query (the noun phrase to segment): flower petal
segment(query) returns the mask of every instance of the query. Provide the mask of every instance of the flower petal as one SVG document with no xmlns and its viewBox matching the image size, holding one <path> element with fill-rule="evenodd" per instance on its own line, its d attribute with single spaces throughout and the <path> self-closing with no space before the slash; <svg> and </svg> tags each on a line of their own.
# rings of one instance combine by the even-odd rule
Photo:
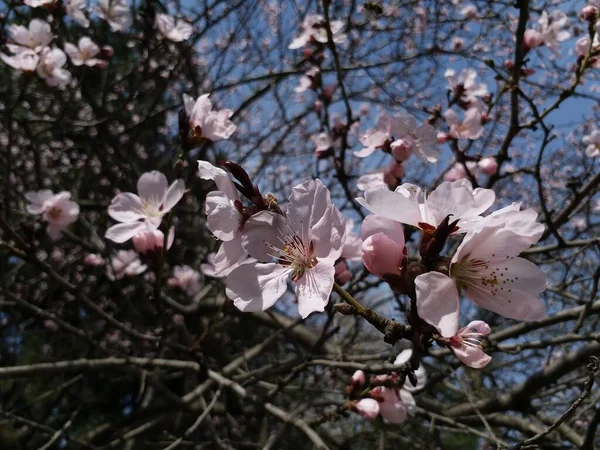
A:
<svg viewBox="0 0 600 450">
<path fill-rule="evenodd" d="M 122 223 L 114 225 L 107 230 L 104 237 L 117 243 L 123 243 L 130 239 L 138 233 L 143 230 L 147 228 L 145 222 L 131 222 L 127 223 Z"/>
<path fill-rule="evenodd" d="M 477 285 L 465 288 L 465 294 L 467 298 L 475 303 L 479 306 L 508 318 L 525 321 L 534 321 L 543 319 L 545 316 L 545 308 L 543 303 L 538 297 L 527 292 L 516 289 L 495 291 L 492 296 L 488 290 Z"/>
<path fill-rule="evenodd" d="M 409 198 L 398 192 L 394 192 L 384 189 L 376 190 L 366 191 L 364 201 L 359 203 L 373 213 L 396 221 L 418 227 L 418 224 L 421 220 L 421 213 L 418 204 Z"/>
<path fill-rule="evenodd" d="M 492 358 L 488 355 L 483 352 L 483 350 L 477 347 L 463 345 L 459 347 L 451 347 L 451 349 L 459 360 L 469 367 L 477 369 L 480 369 L 484 367 L 490 362 Z"/>
<path fill-rule="evenodd" d="M 141 211 L 141 207 L 142 203 L 140 197 L 132 193 L 119 193 L 112 201 L 108 209 L 109 215 L 115 220 L 126 223 L 138 221 L 139 220 L 145 218 L 145 216 Z"/>
<path fill-rule="evenodd" d="M 227 287 L 226 292 L 228 297 L 233 300 L 235 306 L 242 311 L 247 312 L 257 312 L 264 311 L 271 307 L 285 292 L 287 288 L 287 281 L 290 271 L 282 266 L 272 263 L 267 264 L 257 263 L 244 264 L 239 266 L 230 273 L 227 278 Z"/>
<path fill-rule="evenodd" d="M 419 316 L 428 323 L 435 327 L 443 337 L 451 337 L 455 335 L 459 328 L 459 319 L 460 315 L 459 304 L 459 293 L 452 279 L 438 272 L 429 272 L 418 276 L 415 280 L 417 300 L 417 308 Z"/>
<path fill-rule="evenodd" d="M 305 271 L 304 275 L 296 282 L 296 293 L 298 301 L 298 310 L 303 319 L 313 312 L 320 312 L 324 311 L 326 305 L 328 304 L 330 295 L 333 288 L 334 280 L 334 266 L 322 260 L 314 267 Z"/>
<path fill-rule="evenodd" d="M 171 184 L 168 189 L 164 198 L 162 206 L 162 212 L 165 213 L 169 212 L 181 199 L 185 192 L 185 184 L 183 180 L 179 179 Z"/>
<path fill-rule="evenodd" d="M 168 182 L 165 175 L 158 171 L 154 171 L 150 172 L 147 172 L 142 175 L 138 181 L 137 186 L 139 196 L 143 202 L 147 202 L 159 208 L 162 204 L 168 189 Z"/>
<path fill-rule="evenodd" d="M 235 207 L 231 200 L 226 197 L 221 191 L 213 191 L 208 194 L 206 198 L 205 209 L 208 221 L 209 228 L 216 237 L 224 241 L 231 241 L 239 232 L 241 220 L 241 215 Z"/>
</svg>

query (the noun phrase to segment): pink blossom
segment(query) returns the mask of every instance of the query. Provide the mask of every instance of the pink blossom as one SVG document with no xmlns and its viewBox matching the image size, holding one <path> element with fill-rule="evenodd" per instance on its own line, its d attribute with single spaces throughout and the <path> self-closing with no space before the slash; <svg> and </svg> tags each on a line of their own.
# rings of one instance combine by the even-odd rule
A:
<svg viewBox="0 0 600 450">
<path fill-rule="evenodd" d="M 85 65 L 91 67 L 97 66 L 99 67 L 103 67 L 107 65 L 106 61 L 94 57 L 100 53 L 100 47 L 93 42 L 89 37 L 83 37 L 79 39 L 78 46 L 68 42 L 64 44 L 65 51 L 71 60 L 72 64 L 76 66 Z"/>
<path fill-rule="evenodd" d="M 298 49 L 313 41 L 321 43 L 328 43 L 328 38 L 325 20 L 322 15 L 314 14 L 312 15 L 307 15 L 304 20 L 302 26 L 302 33 L 291 42 L 288 47 L 290 49 Z M 341 20 L 332 20 L 330 23 L 330 28 L 334 43 L 339 44 L 343 43 L 347 40 L 347 36 L 342 31 L 344 25 Z"/>
<path fill-rule="evenodd" d="M 582 141 L 585 146 L 586 144 L 585 154 L 589 157 L 595 157 L 600 156 L 600 131 L 596 129 L 593 129 L 590 134 L 583 137 Z"/>
<path fill-rule="evenodd" d="M 122 32 L 128 29 L 132 23 L 132 15 L 127 0 L 99 0 L 98 2 L 97 15 L 102 19 L 106 20 L 110 26 L 112 31 L 118 32 Z"/>
<path fill-rule="evenodd" d="M 479 216 L 490 207 L 496 198 L 492 190 L 479 188 L 473 189 L 470 183 L 466 179 L 453 182 L 443 182 L 427 196 L 422 191 L 418 186 L 408 183 L 403 184 L 393 192 L 385 189 L 370 191 L 365 191 L 365 198 L 357 198 L 358 202 L 374 214 L 402 223 L 421 228 L 436 228 L 449 214 L 453 220 L 459 220 L 457 233 L 465 233 L 476 223 L 483 219 Z"/>
<path fill-rule="evenodd" d="M 48 6 L 52 5 L 57 1 L 55 0 L 24 0 L 23 2 L 24 4 L 33 8 Z"/>
<path fill-rule="evenodd" d="M 562 29 L 567 25 L 568 18 L 562 10 L 554 10 L 549 14 L 545 11 L 543 11 L 538 21 L 544 45 L 552 51 L 556 57 L 560 56 L 559 43 L 565 41 L 571 36 L 570 32 Z"/>
<path fill-rule="evenodd" d="M 189 296 L 193 297 L 200 291 L 201 287 L 200 281 L 201 277 L 199 272 L 187 265 L 180 265 L 173 268 L 172 276 L 167 282 L 170 287 L 178 287 L 184 290 Z"/>
<path fill-rule="evenodd" d="M 482 135 L 483 131 L 481 116 L 482 112 L 479 106 L 472 106 L 464 112 L 464 116 L 462 121 L 459 120 L 455 111 L 451 109 L 446 110 L 444 113 L 444 117 L 447 124 L 450 128 L 448 135 L 455 139 L 477 139 Z"/>
<path fill-rule="evenodd" d="M 456 71 L 452 69 L 447 69 L 444 74 L 450 88 L 458 99 L 459 98 L 468 103 L 477 101 L 480 98 L 488 95 L 487 85 L 476 83 L 477 73 L 474 69 L 464 68 L 457 77 Z"/>
<path fill-rule="evenodd" d="M 466 327 L 459 329 L 454 336 L 450 338 L 450 347 L 458 359 L 466 365 L 472 368 L 480 369 L 484 367 L 491 361 L 491 357 L 483 352 L 483 341 L 487 335 L 491 332 L 489 325 L 481 320 L 471 321 Z"/>
<path fill-rule="evenodd" d="M 468 19 L 472 19 L 476 17 L 477 17 L 478 12 L 476 6 L 468 4 L 468 5 L 463 6 L 461 10 L 460 11 L 463 16 Z"/>
<path fill-rule="evenodd" d="M 345 238 L 345 225 L 343 216 L 331 202 L 329 191 L 320 180 L 311 180 L 293 188 L 286 210 L 286 216 L 263 210 L 249 218 L 245 224 L 242 239 L 242 244 L 246 252 L 259 261 L 241 265 L 232 271 L 227 278 L 227 295 L 234 301 L 234 305 L 243 311 L 263 311 L 269 308 L 287 291 L 287 278 L 294 282 L 300 316 L 304 318 L 313 312 L 323 311 L 328 302 L 334 283 L 334 264 L 341 254 Z"/>
<path fill-rule="evenodd" d="M 586 20 L 595 23 L 597 19 L 599 10 L 598 5 L 593 5 L 589 4 L 585 6 L 584 6 L 581 11 L 581 15 L 585 21 Z"/>
<path fill-rule="evenodd" d="M 527 50 L 530 50 L 538 47 L 543 44 L 543 39 L 542 34 L 538 31 L 531 29 L 527 29 L 524 33 L 524 45 Z"/>
<path fill-rule="evenodd" d="M 316 135 L 311 136 L 311 140 L 315 146 L 315 153 L 317 157 L 323 156 L 329 152 L 333 147 L 333 140 L 329 134 L 325 132 L 323 132 Z"/>
<path fill-rule="evenodd" d="M 300 84 L 294 89 L 296 93 L 301 93 L 314 88 L 318 80 L 320 82 L 321 73 L 320 75 L 320 69 L 318 66 L 314 66 L 304 75 L 300 77 Z"/>
<path fill-rule="evenodd" d="M 106 238 L 118 243 L 124 243 L 140 232 L 148 229 L 155 230 L 160 226 L 163 216 L 168 213 L 182 199 L 185 189 L 185 185 L 182 179 L 176 180 L 169 186 L 165 175 L 157 171 L 151 171 L 143 174 L 138 181 L 137 188 L 139 196 L 130 192 L 118 194 L 112 201 L 108 209 L 109 215 L 115 220 L 121 223 L 112 226 L 105 233 Z"/>
<path fill-rule="evenodd" d="M 380 405 L 378 401 L 372 398 L 365 398 L 357 401 L 354 405 L 354 410 L 363 417 L 370 420 L 375 419 L 379 415 L 380 411 Z"/>
<path fill-rule="evenodd" d="M 174 42 L 181 42 L 189 39 L 193 32 L 193 26 L 184 20 L 176 20 L 168 14 L 157 13 L 155 22 L 156 26 L 163 37 Z"/>
<path fill-rule="evenodd" d="M 7 28 L 15 44 L 7 44 L 8 49 L 14 54 L 29 50 L 39 53 L 52 42 L 54 36 L 48 23 L 39 19 L 32 19 L 27 28 L 20 25 L 11 25 Z"/>
<path fill-rule="evenodd" d="M 91 266 L 99 266 L 104 265 L 105 262 L 101 255 L 92 253 L 86 255 L 83 261 L 84 264 Z"/>
<path fill-rule="evenodd" d="M 451 260 L 450 277 L 438 272 L 430 272 L 419 276 L 415 279 L 418 312 L 423 319 L 438 329 L 442 336 L 451 337 L 456 334 L 460 314 L 459 307 L 459 290 L 463 291 L 466 298 L 483 308 L 509 318 L 528 321 L 541 319 L 545 316 L 544 306 L 538 295 L 546 289 L 546 276 L 535 264 L 517 256 L 523 251 L 538 241 L 545 227 L 536 221 L 537 215 L 533 210 L 520 211 L 520 204 L 514 204 L 491 214 L 475 224 L 467 234 Z"/>
<path fill-rule="evenodd" d="M 242 226 L 244 218 L 238 209 L 239 197 L 237 190 L 226 171 L 205 161 L 198 161 L 199 173 L 200 178 L 215 181 L 218 190 L 209 193 L 206 198 L 205 207 L 209 228 L 216 237 L 223 241 L 219 250 L 214 258 L 215 277 L 224 276 L 227 270 L 231 270 L 234 265 L 247 257 L 242 247 Z"/>
<path fill-rule="evenodd" d="M 498 170 L 498 163 L 494 157 L 487 157 L 481 159 L 477 164 L 478 168 L 480 169 L 482 173 L 486 175 L 491 176 L 496 174 Z"/>
<path fill-rule="evenodd" d="M 66 0 L 65 4 L 67 15 L 71 17 L 73 21 L 77 23 L 81 26 L 85 28 L 89 27 L 90 22 L 85 13 L 86 4 L 85 0 Z"/>
<path fill-rule="evenodd" d="M 111 257 L 109 263 L 106 268 L 106 274 L 110 281 L 120 280 L 126 276 L 134 276 L 143 273 L 147 268 L 147 266 L 142 264 L 138 254 L 133 250 L 119 250 L 116 254 Z"/>
<path fill-rule="evenodd" d="M 39 61 L 39 55 L 35 52 L 31 50 L 26 50 L 11 56 L 0 52 L 0 59 L 5 63 L 15 69 L 24 72 L 32 72 L 36 70 L 37 65 Z"/>
<path fill-rule="evenodd" d="M 71 200 L 71 194 L 64 191 L 54 195 L 51 190 L 42 190 L 35 192 L 26 192 L 25 197 L 28 201 L 27 209 L 28 213 L 37 215 L 41 214 L 44 221 L 48 223 L 46 230 L 47 233 L 52 240 L 57 240 L 61 235 L 62 231 L 66 229 L 69 225 L 77 220 L 80 209 L 78 204 Z"/>
<path fill-rule="evenodd" d="M 141 254 L 145 254 L 152 252 L 158 254 L 162 251 L 164 243 L 164 235 L 162 231 L 149 228 L 150 229 L 143 230 L 139 232 L 132 238 L 134 247 L 137 252 Z M 174 228 L 172 227 L 169 232 L 167 243 L 167 251 L 172 246 L 174 239 Z"/>
<path fill-rule="evenodd" d="M 382 386 L 377 386 L 371 390 L 371 396 L 379 402 L 379 412 L 384 419 L 391 423 L 396 424 L 404 422 L 409 414 L 413 410 L 416 405 L 412 394 L 402 387 L 400 389 Z M 378 378 L 383 378 L 388 376 L 381 376 Z"/>
<path fill-rule="evenodd" d="M 374 215 L 369 215 L 363 220 L 361 236 L 363 240 L 362 249 L 362 257 L 364 265 L 370 272 L 379 277 L 392 274 L 396 275 L 400 274 L 400 268 L 402 261 L 405 257 L 405 242 L 403 230 L 401 224 L 395 221 L 385 217 Z"/>
<path fill-rule="evenodd" d="M 40 59 L 36 69 L 37 74 L 44 80 L 48 86 L 64 89 L 71 82 L 71 73 L 62 67 L 67 63 L 67 57 L 63 51 L 57 48 L 50 49 L 48 46 L 40 52 Z"/>
<path fill-rule="evenodd" d="M 350 382 L 350 386 L 355 388 L 357 390 L 361 388 L 365 385 L 366 381 L 366 377 L 364 371 L 360 370 L 357 370 L 352 376 Z"/>
<path fill-rule="evenodd" d="M 185 109 L 188 119 L 190 128 L 195 131 L 197 137 L 215 141 L 223 139 L 228 139 L 235 131 L 237 127 L 229 119 L 233 113 L 231 110 L 225 109 L 218 111 L 213 111 L 211 102 L 209 98 L 209 94 L 203 94 L 196 100 L 184 93 L 183 98 Z"/>
</svg>

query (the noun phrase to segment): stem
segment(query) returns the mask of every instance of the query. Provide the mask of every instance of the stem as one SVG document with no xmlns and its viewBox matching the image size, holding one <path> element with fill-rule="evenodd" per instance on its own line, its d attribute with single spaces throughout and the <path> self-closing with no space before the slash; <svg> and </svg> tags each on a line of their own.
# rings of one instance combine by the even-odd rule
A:
<svg viewBox="0 0 600 450">
<path fill-rule="evenodd" d="M 350 294 L 343 288 L 336 283 L 334 283 L 333 289 L 345 302 L 354 307 L 359 315 L 363 316 L 367 313 L 367 309 L 361 304 Z"/>
</svg>

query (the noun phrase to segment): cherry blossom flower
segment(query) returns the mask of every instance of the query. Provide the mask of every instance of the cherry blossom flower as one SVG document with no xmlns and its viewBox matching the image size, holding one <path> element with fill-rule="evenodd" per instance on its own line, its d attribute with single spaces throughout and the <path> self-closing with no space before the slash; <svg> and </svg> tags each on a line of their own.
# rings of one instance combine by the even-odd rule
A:
<svg viewBox="0 0 600 450">
<path fill-rule="evenodd" d="M 78 66 L 84 65 L 91 67 L 97 66 L 100 67 L 105 67 L 108 63 L 105 61 L 94 57 L 99 54 L 101 50 L 99 46 L 94 43 L 89 37 L 83 37 L 79 39 L 78 46 L 68 42 L 64 46 L 65 51 L 69 57 L 73 65 Z"/>
<path fill-rule="evenodd" d="M 416 380 L 416 385 L 414 386 L 408 381 L 404 382 L 403 388 L 411 393 L 422 389 L 425 387 L 427 380 L 427 374 L 425 369 L 423 365 L 421 364 L 418 369 L 415 370 L 414 373 Z M 406 349 L 399 353 L 394 361 L 394 365 L 401 365 L 407 363 L 410 359 L 412 355 L 412 349 Z"/>
<path fill-rule="evenodd" d="M 469 322 L 467 326 L 457 330 L 456 334 L 450 338 L 450 348 L 458 359 L 466 365 L 472 368 L 480 369 L 484 367 L 493 359 L 483 351 L 483 341 L 486 336 L 490 334 L 491 330 L 488 324 L 479 320 Z"/>
<path fill-rule="evenodd" d="M 426 123 L 418 126 L 415 118 L 410 115 L 401 113 L 394 115 L 382 114 L 378 119 L 375 129 L 372 129 L 363 134 L 360 138 L 361 143 L 365 148 L 353 154 L 360 158 L 370 156 L 378 147 L 385 151 L 394 153 L 401 152 L 402 156 L 395 154 L 396 160 L 406 160 L 413 152 L 430 162 L 436 162 L 440 153 L 433 147 L 437 142 L 437 133 L 433 127 Z"/>
<path fill-rule="evenodd" d="M 377 386 L 371 390 L 370 395 L 379 402 L 379 412 L 383 418 L 390 423 L 397 424 L 404 422 L 409 414 L 417 406 L 411 393 L 403 387 L 398 389 L 384 386 Z M 394 376 L 382 375 L 377 377 L 380 381 L 386 381 Z"/>
<path fill-rule="evenodd" d="M 67 63 L 67 57 L 63 51 L 57 48 L 50 49 L 48 46 L 41 51 L 40 59 L 36 69 L 37 74 L 44 80 L 48 86 L 64 89 L 71 82 L 71 73 L 62 67 Z"/>
<path fill-rule="evenodd" d="M 355 411 L 363 417 L 370 420 L 375 419 L 379 415 L 380 411 L 380 405 L 378 401 L 372 398 L 366 398 L 358 400 L 353 407 Z"/>
<path fill-rule="evenodd" d="M 173 268 L 172 276 L 167 282 L 170 287 L 178 287 L 184 290 L 188 295 L 192 297 L 199 293 L 201 288 L 201 274 L 188 265 L 180 265 Z"/>
<path fill-rule="evenodd" d="M 162 251 L 164 244 L 164 235 L 162 231 L 149 228 L 150 229 L 143 230 L 139 232 L 132 238 L 134 247 L 137 252 L 141 254 L 148 254 L 149 252 L 153 252 L 157 254 Z M 167 242 L 167 251 L 172 246 L 174 239 L 174 229 L 173 227 L 169 230 Z"/>
<path fill-rule="evenodd" d="M 0 53 L 0 59 L 5 63 L 13 68 L 22 72 L 32 72 L 36 70 L 37 65 L 39 61 L 39 55 L 35 52 L 31 50 L 26 50 L 16 54 L 12 56 L 7 55 L 3 53 Z"/>
<path fill-rule="evenodd" d="M 293 188 L 286 210 L 286 216 L 267 211 L 262 211 L 250 217 L 245 224 L 242 239 L 242 244 L 246 252 L 259 261 L 241 265 L 232 271 L 227 278 L 227 295 L 234 301 L 234 305 L 243 311 L 263 311 L 269 308 L 287 291 L 287 278 L 294 282 L 300 316 L 304 318 L 313 312 L 323 311 L 328 302 L 334 283 L 334 264 L 341 254 L 345 238 L 345 225 L 343 216 L 331 202 L 329 192 L 320 180 L 311 180 Z"/>
<path fill-rule="evenodd" d="M 212 110 L 212 104 L 209 98 L 209 94 L 203 94 L 196 100 L 184 93 L 183 98 L 185 109 L 189 122 L 189 126 L 196 133 L 196 137 L 215 141 L 223 139 L 228 139 L 235 131 L 237 127 L 229 119 L 233 113 L 232 110 L 224 109 L 217 112 Z"/>
<path fill-rule="evenodd" d="M 176 42 L 181 42 L 189 39 L 193 32 L 193 26 L 184 20 L 176 20 L 168 14 L 157 13 L 156 16 L 156 26 L 164 38 Z"/>
<path fill-rule="evenodd" d="M 458 326 L 460 313 L 459 308 L 459 290 L 463 291 L 467 299 L 483 308 L 509 318 L 528 321 L 542 319 L 545 314 L 543 303 L 539 300 L 539 294 L 546 289 L 546 278 L 543 271 L 531 262 L 517 256 L 523 251 L 538 241 L 545 227 L 536 221 L 537 215 L 533 210 L 520 211 L 520 204 L 514 204 L 495 212 L 484 218 L 469 231 L 453 256 L 450 267 L 450 277 L 436 271 L 420 275 L 415 279 L 418 312 L 423 319 L 438 329 L 443 337 L 455 336 Z"/>
<path fill-rule="evenodd" d="M 78 204 L 70 199 L 72 194 L 64 191 L 56 194 L 49 190 L 41 190 L 36 192 L 32 191 L 26 193 L 25 197 L 28 201 L 27 210 L 29 214 L 37 215 L 41 214 L 44 221 L 48 223 L 46 230 L 47 233 L 52 240 L 56 240 L 60 238 L 62 231 L 77 220 L 80 209 Z"/>
<path fill-rule="evenodd" d="M 560 56 L 560 47 L 559 43 L 565 41 L 571 36 L 570 32 L 561 29 L 567 25 L 568 19 L 565 13 L 560 10 L 554 10 L 549 14 L 545 11 L 543 11 L 538 21 L 544 45 L 552 51 L 557 57 Z"/>
<path fill-rule="evenodd" d="M 361 236 L 363 241 L 362 246 L 362 259 L 365 266 L 370 272 L 379 277 L 386 275 L 399 275 L 401 270 L 400 268 L 402 261 L 405 257 L 405 240 L 402 225 L 398 222 L 385 217 L 374 215 L 369 215 L 364 220 L 362 225 Z"/>
<path fill-rule="evenodd" d="M 358 390 L 360 389 L 365 385 L 366 381 L 366 376 L 363 370 L 358 370 L 352 375 L 349 386 L 354 388 L 354 390 Z"/>
<path fill-rule="evenodd" d="M 53 34 L 49 23 L 39 19 L 34 19 L 30 21 L 28 28 L 20 25 L 10 25 L 8 28 L 9 33 L 15 44 L 7 44 L 8 49 L 15 55 L 27 50 L 31 50 L 37 53 L 39 53 L 53 41 Z"/>
<path fill-rule="evenodd" d="M 463 6 L 460 11 L 463 16 L 468 19 L 473 19 L 473 18 L 477 17 L 478 11 L 476 6 L 469 4 Z"/>
<path fill-rule="evenodd" d="M 366 191 L 364 198 L 357 198 L 358 202 L 374 214 L 402 223 L 414 226 L 426 230 L 436 228 L 449 214 L 452 220 L 459 220 L 457 233 L 463 233 L 469 230 L 474 224 L 483 219 L 479 216 L 490 207 L 496 198 L 493 190 L 478 188 L 474 190 L 468 180 L 459 180 L 454 182 L 443 182 L 427 196 L 422 191 L 419 187 L 409 183 L 403 184 L 393 192 L 385 189 Z"/>
<path fill-rule="evenodd" d="M 476 139 L 482 136 L 483 130 L 481 118 L 481 110 L 479 106 L 472 106 L 464 112 L 464 116 L 461 122 L 453 109 L 449 109 L 444 112 L 444 118 L 447 124 L 450 128 L 448 135 L 455 139 Z"/>
<path fill-rule="evenodd" d="M 323 132 L 316 135 L 311 136 L 311 140 L 315 146 L 315 156 L 320 157 L 326 156 L 333 147 L 334 142 L 330 135 L 325 132 Z"/>
<path fill-rule="evenodd" d="M 67 15 L 71 17 L 74 22 L 87 29 L 91 23 L 85 13 L 86 4 L 85 0 L 66 0 L 65 4 Z"/>
<path fill-rule="evenodd" d="M 131 26 L 132 22 L 132 17 L 127 0 L 99 0 L 98 3 L 97 15 L 108 22 L 112 31 L 119 32 L 123 32 Z"/>
<path fill-rule="evenodd" d="M 112 226 L 105 233 L 106 238 L 118 243 L 123 243 L 142 231 L 149 229 L 154 231 L 160 226 L 163 216 L 168 213 L 182 199 L 185 189 L 184 180 L 178 179 L 169 186 L 166 176 L 157 170 L 143 174 L 138 181 L 137 188 L 139 195 L 131 193 L 120 193 L 112 201 L 108 209 L 109 215 L 115 220 L 121 223 Z"/>
<path fill-rule="evenodd" d="M 315 87 L 315 83 L 319 80 L 321 75 L 319 66 L 314 66 L 304 75 L 300 77 L 299 86 L 295 87 L 294 90 L 295 92 L 300 93 L 304 92 Z"/>
<path fill-rule="evenodd" d="M 455 70 L 449 68 L 445 71 L 444 75 L 451 89 L 456 97 L 459 98 L 468 103 L 476 101 L 480 98 L 488 95 L 487 87 L 484 83 L 479 84 L 474 81 L 477 77 L 477 72 L 473 69 L 465 68 L 457 75 Z"/>
<path fill-rule="evenodd" d="M 198 161 L 199 175 L 201 179 L 213 180 L 217 187 L 217 191 L 210 192 L 206 197 L 205 208 L 209 228 L 216 237 L 223 241 L 219 250 L 214 258 L 214 277 L 226 276 L 226 271 L 231 270 L 238 263 L 246 258 L 246 253 L 242 247 L 242 231 L 244 218 L 237 206 L 241 206 L 237 189 L 226 171 L 205 161 Z"/>
<path fill-rule="evenodd" d="M 582 141 L 585 146 L 586 144 L 585 154 L 589 157 L 595 157 L 600 156 L 600 130 L 594 129 L 587 135 L 583 137 Z"/>
<path fill-rule="evenodd" d="M 486 157 L 477 162 L 477 166 L 481 171 L 485 175 L 491 176 L 496 174 L 498 170 L 498 165 L 497 160 L 493 157 Z"/>
<path fill-rule="evenodd" d="M 289 49 L 298 49 L 314 41 L 321 43 L 328 43 L 328 38 L 325 19 L 320 15 L 307 15 L 303 22 L 301 35 L 295 38 L 288 46 Z M 347 36 L 342 31 L 344 25 L 341 20 L 333 20 L 329 22 L 334 43 L 339 44 L 343 43 L 347 40 Z"/>
<path fill-rule="evenodd" d="M 147 267 L 146 265 L 142 264 L 138 254 L 133 250 L 119 250 L 110 259 L 109 263 L 106 268 L 106 274 L 109 280 L 113 281 L 121 279 L 127 276 L 136 276 L 146 271 Z"/>
</svg>

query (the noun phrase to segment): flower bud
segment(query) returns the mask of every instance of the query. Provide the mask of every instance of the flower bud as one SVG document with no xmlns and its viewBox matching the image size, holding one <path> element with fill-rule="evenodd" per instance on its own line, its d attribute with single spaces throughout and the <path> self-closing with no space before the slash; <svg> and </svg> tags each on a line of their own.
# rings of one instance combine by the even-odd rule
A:
<svg viewBox="0 0 600 450">
<path fill-rule="evenodd" d="M 598 16 L 598 9 L 596 6 L 592 5 L 587 5 L 582 8 L 581 13 L 583 19 L 592 23 L 596 22 L 596 20 Z"/>
<path fill-rule="evenodd" d="M 494 157 L 488 157 L 480 160 L 477 164 L 482 173 L 486 175 L 491 176 L 496 174 L 498 170 L 498 163 Z"/>
<path fill-rule="evenodd" d="M 388 172 L 396 178 L 400 178 L 404 177 L 405 173 L 405 169 L 404 165 L 394 161 L 388 166 L 387 172 Z"/>
<path fill-rule="evenodd" d="M 159 230 L 146 230 L 139 233 L 132 238 L 135 250 L 140 254 L 146 254 L 150 252 L 158 252 L 163 248 L 164 238 L 164 234 Z M 167 249 L 169 249 L 173 243 L 174 233 L 172 228 L 168 236 Z"/>
<path fill-rule="evenodd" d="M 380 410 L 379 403 L 377 400 L 370 398 L 366 398 L 360 400 L 354 404 L 354 410 L 363 417 L 367 419 L 375 419 L 379 413 Z"/>
<path fill-rule="evenodd" d="M 404 140 L 395 140 L 391 145 L 391 151 L 393 156 L 395 160 L 401 162 L 409 159 L 412 153 L 412 147 L 411 143 Z"/>
<path fill-rule="evenodd" d="M 364 240 L 362 248 L 362 257 L 365 267 L 372 273 L 377 276 L 381 277 L 386 274 L 394 274 L 399 272 L 401 263 L 403 256 L 403 247 L 383 233 L 377 233 Z"/>
<path fill-rule="evenodd" d="M 364 371 L 360 370 L 358 370 L 351 376 L 350 386 L 358 388 L 361 388 L 366 382 L 366 377 Z"/>
<path fill-rule="evenodd" d="M 541 33 L 537 31 L 532 29 L 527 29 L 524 34 L 524 46 L 526 51 L 539 47 L 543 42 L 543 38 Z"/>
</svg>

